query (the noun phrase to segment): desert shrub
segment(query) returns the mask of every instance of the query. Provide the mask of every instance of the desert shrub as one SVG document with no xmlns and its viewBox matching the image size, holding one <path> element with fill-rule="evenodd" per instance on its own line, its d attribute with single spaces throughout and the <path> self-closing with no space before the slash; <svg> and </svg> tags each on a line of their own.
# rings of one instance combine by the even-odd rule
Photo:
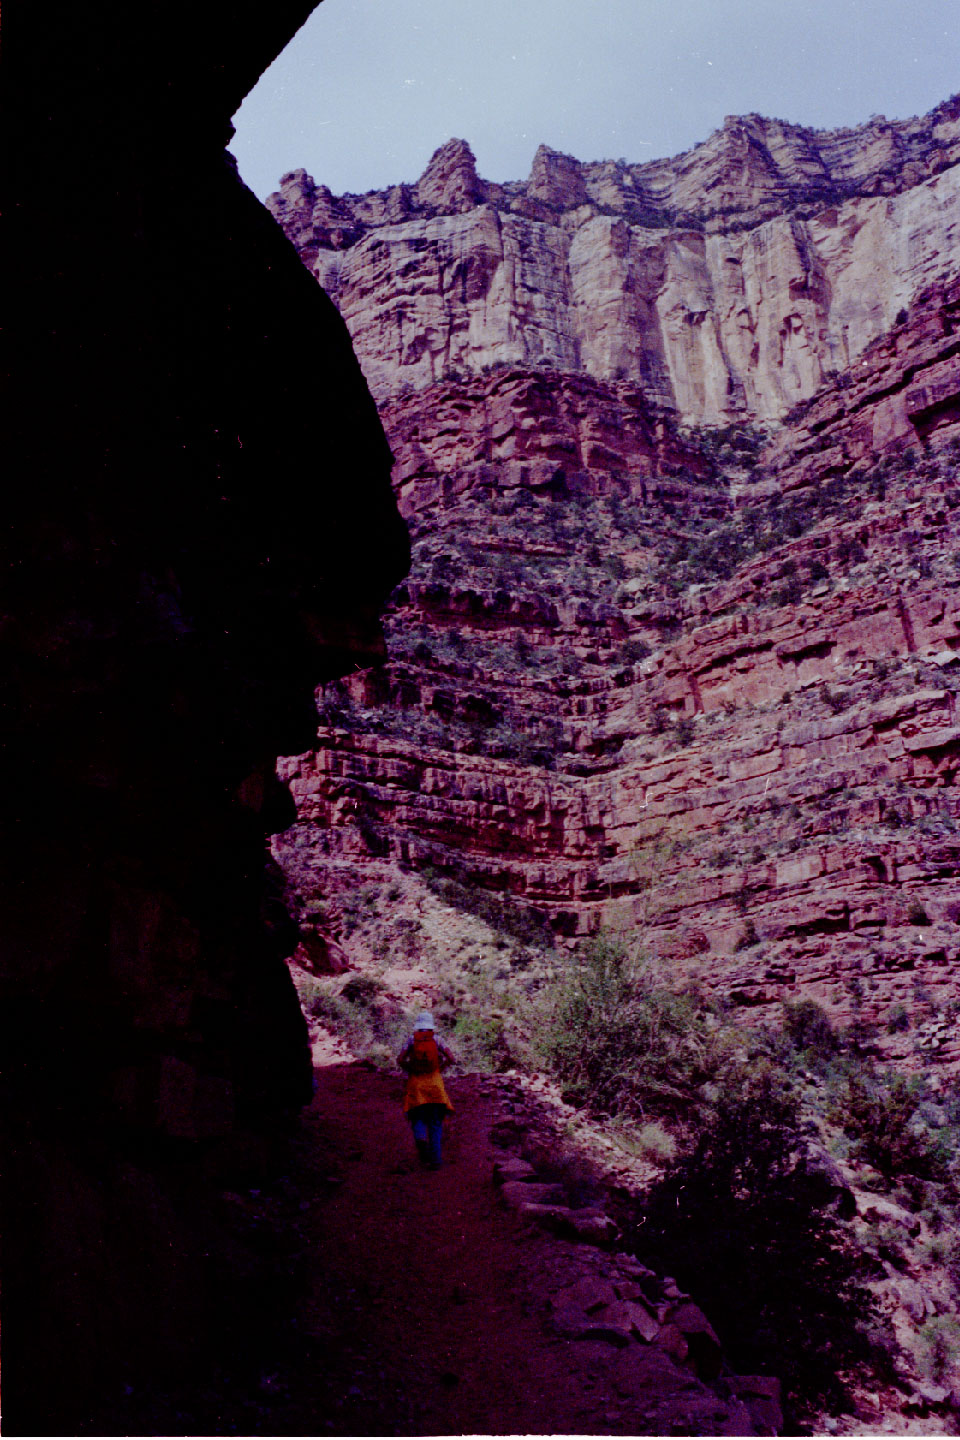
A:
<svg viewBox="0 0 960 1440">
<path fill-rule="evenodd" d="M 370 1006 L 382 992 L 384 988 L 383 984 L 377 977 L 360 972 L 354 975 L 342 986 L 340 993 L 343 999 L 353 1005 Z"/>
<path fill-rule="evenodd" d="M 405 957 L 412 957 L 418 953 L 421 941 L 422 925 L 418 919 L 401 916 L 394 922 L 392 928 L 391 945 L 398 955 Z M 399 887 L 391 887 L 396 890 L 399 898 Z M 386 897 L 390 900 L 390 890 Z"/>
<path fill-rule="evenodd" d="M 610 552 L 602 558 L 601 567 L 605 573 L 615 580 L 621 580 L 627 577 L 627 569 L 622 558 L 617 552 Z"/>
<path fill-rule="evenodd" d="M 341 994 L 325 989 L 313 998 L 306 1007 L 309 1015 L 320 1022 L 323 1026 L 344 1039 L 355 1049 L 361 1049 L 373 1038 L 374 1026 L 366 1006 L 355 1004 Z"/>
<path fill-rule="evenodd" d="M 652 734 L 657 735 L 664 733 L 668 726 L 668 722 L 666 708 L 661 704 L 657 703 L 652 708 L 650 716 L 650 728 Z"/>
<path fill-rule="evenodd" d="M 682 715 L 677 720 L 675 728 L 675 737 L 677 744 L 685 746 L 691 744 L 694 739 L 696 731 L 694 722 L 690 716 Z"/>
<path fill-rule="evenodd" d="M 677 1141 L 671 1132 L 661 1123 L 654 1121 L 636 1124 L 628 1120 L 619 1119 L 611 1122 L 606 1126 L 606 1133 L 623 1152 L 635 1157 L 641 1157 L 663 1165 L 674 1159 L 678 1149 Z"/>
<path fill-rule="evenodd" d="M 650 646 L 644 640 L 637 638 L 631 638 L 620 644 L 619 657 L 623 663 L 632 663 L 641 661 L 649 656 L 651 652 Z"/>
<path fill-rule="evenodd" d="M 674 1113 L 696 1102 L 696 1089 L 713 1075 L 718 1062 L 713 1037 L 705 1022 L 705 1008 L 691 995 L 668 990 L 651 983 L 643 967 L 623 941 L 601 934 L 585 947 L 579 964 L 574 963 L 545 997 L 535 1023 L 534 1045 L 550 1070 L 557 1076 L 569 1101 L 609 1115 L 645 1116 L 649 1108 Z"/>
<path fill-rule="evenodd" d="M 361 811 L 356 822 L 357 828 L 370 855 L 383 858 L 390 854 L 390 842 L 388 837 L 367 813 Z"/>
<path fill-rule="evenodd" d="M 310 979 L 308 992 L 301 993 L 301 1003 L 306 1013 L 347 1042 L 356 1054 L 372 1060 L 379 1065 L 391 1065 L 405 1035 L 405 1020 L 398 1007 L 383 996 L 383 985 L 376 977 L 356 972 L 338 989 L 321 981 Z"/>
<path fill-rule="evenodd" d="M 902 1003 L 897 1003 L 890 1011 L 887 1017 L 886 1028 L 889 1034 L 900 1033 L 910 1029 L 910 1020 L 908 1011 Z"/>
<path fill-rule="evenodd" d="M 848 709 L 853 702 L 851 695 L 842 689 L 834 690 L 825 684 L 822 690 L 822 699 L 833 714 L 838 714 Z"/>
<path fill-rule="evenodd" d="M 554 768 L 558 752 L 562 747 L 562 725 L 558 722 L 546 720 L 537 725 L 522 729 L 503 724 L 490 728 L 480 736 L 480 748 L 495 758 L 514 759 L 523 765 L 548 769 Z"/>
<path fill-rule="evenodd" d="M 452 1045 L 459 1063 L 471 1070 L 490 1071 L 502 1071 L 513 1063 L 513 1058 L 504 1030 L 503 1017 L 486 1015 L 470 1011 L 461 1013 L 457 1018 L 452 1031 Z"/>
<path fill-rule="evenodd" d="M 353 723 L 352 711 L 352 699 L 348 691 L 332 685 L 326 688 L 317 703 L 317 710 L 320 724 L 333 728 L 341 728 Z"/>
<path fill-rule="evenodd" d="M 850 537 L 843 537 L 838 543 L 836 549 L 836 559 L 841 566 L 857 565 L 864 562 L 867 558 L 867 553 L 863 546 L 857 539 Z"/>
<path fill-rule="evenodd" d="M 889 1181 L 906 1173 L 921 1177 L 938 1177 L 944 1173 L 943 1159 L 934 1137 L 918 1116 L 923 1082 L 851 1060 L 832 1078 L 828 1110 L 831 1119 L 842 1126 L 852 1140 L 851 1157 L 866 1161 Z"/>
<path fill-rule="evenodd" d="M 798 577 L 790 577 L 783 585 L 770 592 L 770 603 L 778 607 L 787 607 L 798 604 L 802 598 L 803 592 L 802 583 Z"/>
<path fill-rule="evenodd" d="M 673 1136 L 661 1125 L 656 1122 L 647 1122 L 637 1131 L 636 1141 L 640 1153 L 652 1159 L 663 1161 L 670 1161 L 674 1159 L 677 1151 L 677 1143 Z"/>
<path fill-rule="evenodd" d="M 802 1052 L 806 1064 L 825 1063 L 837 1054 L 840 1048 L 840 1041 L 825 1011 L 813 1000 L 806 999 L 786 1004 L 784 1012 L 784 1033 L 797 1052 Z"/>
<path fill-rule="evenodd" d="M 880 1323 L 869 1294 L 860 1282 L 860 1257 L 846 1237 L 842 1222 L 829 1210 L 818 1177 L 807 1170 L 801 1157 L 799 1102 L 778 1067 L 762 1062 L 729 1077 L 692 1151 L 682 1156 L 646 1196 L 627 1231 L 627 1245 L 660 1271 L 667 1269 L 696 1296 L 720 1333 L 730 1364 L 742 1373 L 775 1372 L 783 1378 L 789 1402 L 802 1413 L 823 1405 L 840 1406 L 848 1399 L 845 1384 L 856 1370 L 885 1359 L 876 1332 Z"/>
<path fill-rule="evenodd" d="M 925 1366 L 933 1379 L 938 1382 L 942 1380 L 946 1372 L 960 1357 L 960 1325 L 953 1316 L 937 1316 L 928 1320 L 921 1326 L 919 1334 Z"/>
<path fill-rule="evenodd" d="M 759 939 L 753 919 L 749 918 L 746 922 L 743 930 L 738 937 L 734 948 L 737 953 L 750 948 L 759 943 Z M 739 893 L 746 899 L 745 892 Z"/>
<path fill-rule="evenodd" d="M 955 1268 L 955 1257 L 956 1243 L 943 1234 L 934 1234 L 925 1244 L 924 1249 L 927 1258 L 931 1263 L 945 1265 L 951 1268 Z"/>
</svg>

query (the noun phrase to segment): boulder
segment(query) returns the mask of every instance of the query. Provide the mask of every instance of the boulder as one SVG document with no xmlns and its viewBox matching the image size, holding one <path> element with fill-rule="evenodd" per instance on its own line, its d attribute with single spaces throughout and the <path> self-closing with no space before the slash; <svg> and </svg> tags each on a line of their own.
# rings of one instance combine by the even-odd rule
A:
<svg viewBox="0 0 960 1440">
<path fill-rule="evenodd" d="M 617 1295 L 613 1286 L 608 1280 L 598 1276 L 583 1276 L 574 1284 L 557 1293 L 552 1302 L 556 1309 L 577 1309 L 588 1315 L 616 1303 Z"/>
<path fill-rule="evenodd" d="M 870 1193 L 856 1195 L 858 1209 L 864 1220 L 872 1224 L 892 1223 L 901 1226 L 912 1238 L 920 1234 L 922 1224 L 918 1216 L 888 1198 Z"/>
<path fill-rule="evenodd" d="M 657 1322 L 642 1305 L 629 1301 L 617 1301 L 602 1311 L 603 1319 L 619 1324 L 625 1325 L 628 1331 L 644 1342 L 651 1343 L 657 1338 L 660 1328 Z"/>
<path fill-rule="evenodd" d="M 523 1203 L 519 1205 L 520 1214 L 560 1236 L 600 1247 L 606 1247 L 614 1242 L 619 1232 L 615 1222 L 602 1212 L 594 1209 L 571 1210 L 555 1203 Z M 522 1187 L 528 1191 L 534 1187 L 526 1185 Z"/>
<path fill-rule="evenodd" d="M 619 1298 L 626 1301 L 646 1301 L 648 1296 L 643 1287 L 636 1281 L 616 1281 L 616 1290 Z"/>
<path fill-rule="evenodd" d="M 717 1336 L 705 1314 L 698 1306 L 688 1301 L 671 1310 L 670 1320 L 686 1341 L 690 1358 L 695 1362 L 698 1375 L 705 1379 L 712 1379 L 719 1375 L 722 1365 L 722 1350 Z"/>
<path fill-rule="evenodd" d="M 898 1274 L 887 1261 L 885 1265 L 889 1279 L 889 1289 L 913 1320 L 918 1323 L 937 1313 L 936 1303 L 924 1287 L 908 1276 Z"/>
<path fill-rule="evenodd" d="M 734 1399 L 727 1404 L 725 1414 L 720 1420 L 716 1433 L 722 1436 L 752 1436 L 758 1434 L 773 1435 L 779 1433 L 773 1429 L 757 1429 L 752 1407 L 747 1403 Z"/>
<path fill-rule="evenodd" d="M 537 1179 L 537 1172 L 534 1166 L 518 1157 L 494 1161 L 494 1183 L 501 1185 L 507 1182 L 533 1181 Z"/>
<path fill-rule="evenodd" d="M 619 1394 L 632 1397 L 641 1402 L 651 1398 L 685 1391 L 697 1392 L 703 1389 L 701 1383 L 687 1372 L 678 1368 L 668 1351 L 662 1346 L 645 1346 L 633 1345 L 614 1360 L 609 1374 L 610 1384 Z"/>
<path fill-rule="evenodd" d="M 583 1209 L 570 1212 L 570 1222 L 575 1238 L 581 1242 L 601 1247 L 605 1247 L 613 1244 L 619 1233 L 616 1223 L 605 1213 L 591 1209 Z"/>
<path fill-rule="evenodd" d="M 564 1189 L 561 1185 L 522 1180 L 506 1181 L 500 1188 L 501 1199 L 508 1208 L 515 1209 L 526 1208 L 531 1205 L 546 1206 L 562 1206 L 566 1196 Z"/>
<path fill-rule="evenodd" d="M 565 1306 L 554 1313 L 552 1323 L 557 1333 L 568 1339 L 585 1340 L 599 1340 L 620 1346 L 629 1344 L 631 1337 L 631 1327 L 616 1316 L 608 1318 L 605 1311 L 594 1315 L 586 1315 L 581 1309 Z"/>
<path fill-rule="evenodd" d="M 686 1338 L 675 1324 L 667 1323 L 660 1328 L 656 1343 L 657 1347 L 662 1350 L 674 1360 L 681 1363 L 687 1359 L 689 1348 Z"/>
</svg>

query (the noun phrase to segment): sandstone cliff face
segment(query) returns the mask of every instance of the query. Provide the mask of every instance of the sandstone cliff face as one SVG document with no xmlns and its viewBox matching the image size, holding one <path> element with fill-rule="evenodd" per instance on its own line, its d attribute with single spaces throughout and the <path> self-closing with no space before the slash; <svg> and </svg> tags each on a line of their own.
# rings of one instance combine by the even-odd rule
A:
<svg viewBox="0 0 960 1440">
<path fill-rule="evenodd" d="M 371 195 L 334 197 L 300 170 L 287 175 L 269 205 L 345 318 L 371 387 L 381 400 L 459 372 L 479 373 L 493 366 L 524 366 L 639 382 L 649 398 L 697 424 L 777 418 L 851 364 L 923 287 L 955 273 L 960 245 L 957 160 L 960 156 L 960 104 L 952 100 L 922 119 L 890 124 L 879 119 L 855 131 L 815 132 L 754 116 L 729 120 L 709 141 L 675 160 L 632 166 L 620 161 L 588 165 L 540 147 L 527 183 L 497 186 L 479 179 L 467 143 L 452 140 L 438 150 L 418 183 Z"/>
<path fill-rule="evenodd" d="M 682 436 L 636 386 L 516 370 L 437 385 L 382 409 L 397 459 L 394 483 L 415 537 L 415 566 L 389 617 L 390 664 L 326 691 L 319 749 L 283 763 L 302 821 L 301 840 L 316 865 L 368 856 L 449 870 L 545 916 L 559 936 L 580 936 L 602 923 L 634 931 L 667 965 L 775 1021 L 782 1002 L 808 994 L 838 1019 L 872 1027 L 889 1054 L 960 1063 L 953 1014 L 960 946 L 958 807 L 960 642 L 960 487 L 958 483 L 960 364 L 956 335 L 960 289 L 955 282 L 918 295 L 908 315 L 762 449 L 749 433 L 717 442 Z M 886 1030 L 901 1008 L 912 1029 Z"/>
</svg>

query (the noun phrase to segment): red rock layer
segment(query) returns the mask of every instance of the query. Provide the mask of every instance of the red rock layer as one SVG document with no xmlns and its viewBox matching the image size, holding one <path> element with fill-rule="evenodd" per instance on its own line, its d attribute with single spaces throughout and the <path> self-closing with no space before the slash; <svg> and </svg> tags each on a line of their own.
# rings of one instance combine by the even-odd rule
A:
<svg viewBox="0 0 960 1440">
<path fill-rule="evenodd" d="M 649 403 L 639 386 L 625 382 L 608 384 L 580 375 L 551 376 L 518 368 L 505 368 L 490 376 L 447 381 L 425 395 L 416 393 L 386 403 L 380 408 L 395 457 L 393 480 L 403 515 L 413 523 L 432 507 L 447 507 L 468 491 L 483 499 L 523 489 L 546 496 L 593 495 L 616 490 L 643 499 L 672 487 L 678 496 L 686 491 L 680 476 L 708 474 L 709 466 L 692 446 L 679 440 L 671 417 Z"/>
<path fill-rule="evenodd" d="M 559 935 L 581 935 L 602 923 L 630 929 L 675 972 L 777 1018 L 780 1003 L 809 994 L 840 1020 L 872 1026 L 889 1052 L 960 1060 L 952 1016 L 960 1002 L 960 803 L 955 779 L 960 768 L 960 499 L 954 441 L 959 390 L 953 335 L 958 290 L 930 291 L 844 382 L 821 395 L 758 461 L 744 449 L 692 454 L 631 390 L 509 373 L 399 402 L 386 411 L 403 507 L 413 523 L 416 562 L 390 621 L 392 659 L 385 671 L 359 673 L 340 692 L 316 751 L 284 763 L 313 857 L 378 854 L 412 866 L 439 865 L 544 914 Z"/>
</svg>

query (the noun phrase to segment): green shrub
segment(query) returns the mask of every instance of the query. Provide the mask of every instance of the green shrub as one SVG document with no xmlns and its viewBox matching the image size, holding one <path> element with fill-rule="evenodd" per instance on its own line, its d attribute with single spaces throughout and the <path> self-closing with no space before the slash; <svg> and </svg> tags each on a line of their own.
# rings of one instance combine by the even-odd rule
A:
<svg viewBox="0 0 960 1440">
<path fill-rule="evenodd" d="M 849 692 L 841 690 L 833 690 L 825 683 L 822 690 L 822 697 L 824 702 L 833 714 L 839 714 L 846 710 L 853 702 Z"/>
<path fill-rule="evenodd" d="M 677 743 L 684 746 L 691 744 L 695 737 L 696 731 L 694 722 L 691 716 L 682 715 L 676 720 L 675 735 Z"/>
<path fill-rule="evenodd" d="M 321 982 L 311 981 L 309 992 L 300 998 L 307 1014 L 347 1042 L 356 1054 L 372 1060 L 377 1064 L 391 1065 L 406 1031 L 404 1018 L 396 1006 L 385 1001 L 381 995 L 383 985 L 374 977 L 356 973 L 338 991 Z"/>
<path fill-rule="evenodd" d="M 494 929 L 510 935 L 529 945 L 545 949 L 554 946 L 554 935 L 542 913 L 513 901 L 509 896 L 497 896 L 471 880 L 438 873 L 429 866 L 421 872 L 421 877 L 440 898 L 456 908 L 479 917 Z"/>
<path fill-rule="evenodd" d="M 752 918 L 747 920 L 742 932 L 738 937 L 734 948 L 737 953 L 750 948 L 759 943 L 759 938 Z"/>
<path fill-rule="evenodd" d="M 652 734 L 657 735 L 664 733 L 668 727 L 667 713 L 665 707 L 661 704 L 657 703 L 652 708 L 650 715 L 650 728 Z"/>
<path fill-rule="evenodd" d="M 533 1045 L 560 1082 L 567 1100 L 610 1115 L 645 1116 L 650 1107 L 673 1112 L 696 1102 L 696 1089 L 713 1075 L 719 1062 L 713 1037 L 705 1022 L 705 1010 L 693 996 L 654 986 L 623 941 L 600 934 L 585 947 L 580 961 L 558 980 L 541 1005 Z"/>
<path fill-rule="evenodd" d="M 620 644 L 619 657 L 623 663 L 633 663 L 641 661 L 649 656 L 651 652 L 650 646 L 643 640 L 639 638 L 631 638 Z"/>
<path fill-rule="evenodd" d="M 956 1253 L 956 1242 L 943 1234 L 935 1234 L 925 1244 L 925 1250 L 927 1258 L 932 1264 L 946 1264 L 952 1268 L 955 1263 Z"/>
<path fill-rule="evenodd" d="M 917 897 L 912 897 L 910 903 L 908 913 L 908 923 L 917 926 L 925 926 L 931 923 L 928 915 L 921 901 Z"/>
<path fill-rule="evenodd" d="M 940 1382 L 946 1373 L 960 1357 L 960 1325 L 953 1316 L 937 1316 L 926 1321 L 919 1331 L 919 1337 L 923 1350 L 925 1363 L 929 1373 L 934 1380 Z"/>
<path fill-rule="evenodd" d="M 901 1002 L 892 1007 L 887 1017 L 886 1027 L 889 1034 L 894 1034 L 909 1030 L 910 1026 L 909 1014 L 906 1008 Z"/>
<path fill-rule="evenodd" d="M 370 1005 L 384 989 L 383 983 L 376 977 L 365 973 L 358 973 L 351 976 L 342 987 L 340 993 L 342 998 L 349 1003 L 355 1005 Z"/>
<path fill-rule="evenodd" d="M 677 1144 L 672 1135 L 661 1125 L 655 1122 L 649 1122 L 640 1127 L 636 1137 L 640 1152 L 647 1157 L 660 1161 L 672 1161 L 676 1156 Z"/>
<path fill-rule="evenodd" d="M 840 1124 L 852 1139 L 851 1157 L 866 1161 L 889 1181 L 906 1173 L 921 1177 L 940 1177 L 944 1172 L 943 1157 L 935 1139 L 918 1118 L 918 1107 L 921 1099 L 923 1082 L 892 1072 L 879 1071 L 865 1064 L 849 1063 L 832 1081 L 828 1110 L 831 1119 Z"/>
<path fill-rule="evenodd" d="M 652 1121 L 637 1125 L 625 1120 L 616 1120 L 607 1127 L 607 1133 L 622 1151 L 632 1156 L 645 1158 L 663 1165 L 676 1157 L 678 1147 L 676 1139 L 662 1124 Z"/>
<path fill-rule="evenodd" d="M 508 1068 L 513 1062 L 513 1057 L 504 1032 L 504 1022 L 502 1017 L 466 1012 L 457 1017 L 452 1033 L 452 1045 L 459 1063 L 468 1069 L 486 1071 L 501 1071 Z"/>
<path fill-rule="evenodd" d="M 885 1362 L 879 1317 L 860 1279 L 861 1262 L 816 1175 L 808 1171 L 801 1158 L 799 1101 L 776 1066 L 761 1061 L 730 1075 L 720 1091 L 712 1116 L 690 1153 L 683 1155 L 647 1195 L 625 1231 L 626 1244 L 656 1269 L 667 1270 L 696 1297 L 718 1329 L 731 1365 L 742 1373 L 773 1372 L 783 1377 L 788 1404 L 808 1414 L 817 1407 L 842 1405 L 849 1399 L 847 1384 L 857 1370 Z"/>
<path fill-rule="evenodd" d="M 840 1042 L 826 1013 L 815 1001 L 805 999 L 800 1001 L 786 1004 L 784 1014 L 784 1032 L 796 1051 L 803 1052 L 807 1064 L 826 1062 L 838 1053 Z"/>
</svg>

